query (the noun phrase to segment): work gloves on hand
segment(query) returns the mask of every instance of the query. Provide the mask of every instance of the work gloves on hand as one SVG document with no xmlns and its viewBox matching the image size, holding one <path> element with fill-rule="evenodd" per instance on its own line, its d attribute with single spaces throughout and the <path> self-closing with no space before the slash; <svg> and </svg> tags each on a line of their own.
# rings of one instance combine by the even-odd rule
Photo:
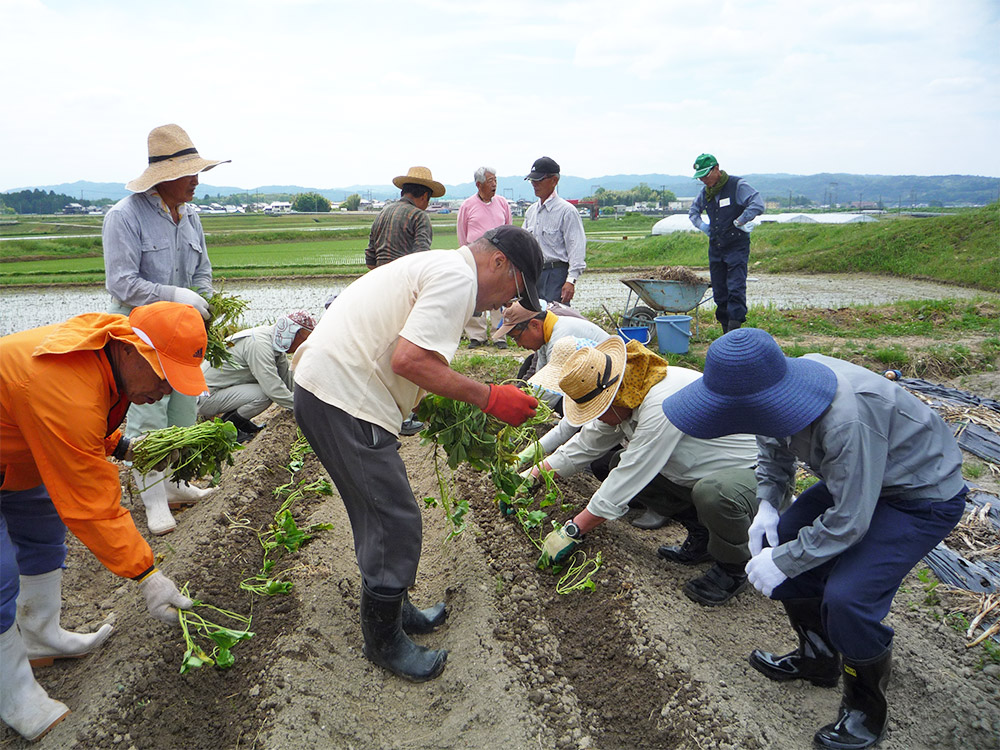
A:
<svg viewBox="0 0 1000 750">
<path fill-rule="evenodd" d="M 737 220 L 734 220 L 733 225 L 738 229 L 748 234 L 752 232 L 753 226 L 750 222 L 740 224 Z"/>
<path fill-rule="evenodd" d="M 178 624 L 178 619 L 177 609 L 190 609 L 193 605 L 192 600 L 181 594 L 174 583 L 158 570 L 150 574 L 139 583 L 145 597 L 149 613 L 156 619 L 168 624 Z"/>
<path fill-rule="evenodd" d="M 558 565 L 564 563 L 575 551 L 580 544 L 580 540 L 571 538 L 566 532 L 565 527 L 560 527 L 547 535 L 543 542 L 542 551 L 537 564 L 537 568 L 544 568 L 550 565 Z"/>
<path fill-rule="evenodd" d="M 540 445 L 537 441 L 533 441 L 527 447 L 517 454 L 515 468 L 519 468 L 530 463 L 532 466 L 540 461 L 544 455 Z"/>
<path fill-rule="evenodd" d="M 748 530 L 748 537 L 749 549 L 752 556 L 760 554 L 763 548 L 763 541 L 765 537 L 770 547 L 777 547 L 779 542 L 777 529 L 779 518 L 779 513 L 769 501 L 761 500 L 755 517 Z"/>
<path fill-rule="evenodd" d="M 536 398 L 526 393 L 513 384 L 499 385 L 490 385 L 488 401 L 484 412 L 516 427 L 535 415 L 538 402 Z"/>
<path fill-rule="evenodd" d="M 206 321 L 210 318 L 210 312 L 208 302 L 198 293 L 190 289 L 182 287 L 174 287 L 171 301 L 178 303 L 192 305 Z"/>
<path fill-rule="evenodd" d="M 755 588 L 766 596 L 770 597 L 774 589 L 786 580 L 787 576 L 777 567 L 773 561 L 774 548 L 766 547 L 750 559 L 745 568 L 749 581 Z"/>
</svg>

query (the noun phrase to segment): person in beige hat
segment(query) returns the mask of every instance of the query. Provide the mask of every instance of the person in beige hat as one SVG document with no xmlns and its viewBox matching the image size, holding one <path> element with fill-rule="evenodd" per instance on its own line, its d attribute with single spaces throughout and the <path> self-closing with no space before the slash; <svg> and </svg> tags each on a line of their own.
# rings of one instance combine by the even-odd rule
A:
<svg viewBox="0 0 1000 750">
<path fill-rule="evenodd" d="M 147 139 L 148 161 L 144 171 L 125 186 L 134 193 L 118 202 L 104 218 L 102 236 L 107 288 L 112 298 L 108 312 L 126 314 L 134 307 L 160 301 L 178 302 L 193 306 L 206 320 L 209 316 L 208 304 L 203 296 L 212 294 L 212 269 L 201 223 L 197 213 L 189 204 L 199 183 L 199 174 L 225 162 L 203 158 L 184 129 L 174 123 L 153 128 Z M 147 512 L 147 525 L 152 534 L 170 532 L 176 525 L 169 508 L 194 502 L 208 492 L 188 483 L 164 482 L 162 474 L 135 477 Z M 131 439 L 153 430 L 175 425 L 190 426 L 196 422 L 196 398 L 175 392 L 152 404 L 135 404 L 129 410 L 125 435 Z"/>
<path fill-rule="evenodd" d="M 660 557 L 684 565 L 715 561 L 706 573 L 685 583 L 684 593 L 697 603 L 713 606 L 725 603 L 748 585 L 744 566 L 749 557 L 748 530 L 756 512 L 756 443 L 753 435 L 732 435 L 707 441 L 684 434 L 667 420 L 660 405 L 665 397 L 702 378 L 699 372 L 670 364 L 637 342 L 613 336 L 595 346 L 578 348 L 561 365 L 555 359 L 532 378 L 533 383 L 563 392 L 565 420 L 583 428 L 541 462 L 541 467 L 561 477 L 573 475 L 621 444 L 626 445 L 584 510 L 544 539 L 542 562 L 561 562 L 571 555 L 587 533 L 606 521 L 624 517 L 633 498 L 685 526 L 689 537 L 681 547 L 660 547 Z M 537 464 L 523 474 L 527 477 L 539 477 Z"/>
<path fill-rule="evenodd" d="M 426 212 L 431 197 L 442 197 L 446 191 L 444 185 L 434 180 L 429 168 L 421 166 L 409 167 L 407 174 L 395 177 L 391 182 L 402 190 L 400 199 L 385 206 L 374 221 L 370 233 L 370 240 L 365 252 L 366 267 L 370 270 L 412 253 L 429 250 L 433 237 L 433 228 Z M 423 429 L 423 424 L 411 414 L 402 424 L 400 434 L 407 436 L 415 435 Z"/>
</svg>

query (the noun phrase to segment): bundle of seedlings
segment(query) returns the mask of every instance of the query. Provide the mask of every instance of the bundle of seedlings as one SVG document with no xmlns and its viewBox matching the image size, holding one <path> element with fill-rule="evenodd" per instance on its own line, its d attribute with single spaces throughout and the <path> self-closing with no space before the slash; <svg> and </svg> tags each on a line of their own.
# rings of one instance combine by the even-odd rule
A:
<svg viewBox="0 0 1000 750">
<path fill-rule="evenodd" d="M 152 431 L 133 445 L 133 468 L 141 474 L 145 475 L 152 471 L 165 471 L 178 481 L 188 481 L 211 475 L 216 480 L 224 466 L 235 464 L 231 453 L 242 448 L 237 439 L 237 428 L 230 422 L 215 419 L 187 427 L 174 426 Z"/>
<path fill-rule="evenodd" d="M 242 329 L 241 318 L 248 305 L 247 301 L 235 295 L 231 295 L 218 290 L 210 297 L 206 297 L 209 305 L 210 317 L 207 323 L 207 335 L 208 343 L 204 359 L 213 367 L 217 368 L 230 361 L 228 349 L 232 344 L 227 341 L 228 337 Z"/>
</svg>

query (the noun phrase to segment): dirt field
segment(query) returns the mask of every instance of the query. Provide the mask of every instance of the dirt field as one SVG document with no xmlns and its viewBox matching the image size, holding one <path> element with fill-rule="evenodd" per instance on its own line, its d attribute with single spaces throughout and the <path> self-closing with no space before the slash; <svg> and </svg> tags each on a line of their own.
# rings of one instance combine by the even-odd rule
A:
<svg viewBox="0 0 1000 750">
<path fill-rule="evenodd" d="M 99 653 L 37 671 L 40 682 L 74 711 L 36 747 L 139 750 L 261 748 L 416 749 L 449 748 L 497 749 L 807 748 L 815 729 L 835 718 L 840 690 L 768 682 L 745 659 L 755 646 L 790 651 L 794 640 L 781 606 L 749 589 L 728 606 L 712 610 L 685 599 L 679 587 L 699 571 L 666 564 L 655 555 L 656 546 L 683 538 L 679 525 L 643 532 L 623 522 L 606 524 L 588 536 L 588 549 L 604 554 L 596 592 L 556 595 L 554 577 L 534 570 L 536 552 L 519 527 L 496 512 L 488 479 L 462 471 L 457 485 L 472 507 L 467 532 L 445 544 L 446 524 L 441 509 L 424 510 L 424 551 L 413 599 L 419 606 L 446 599 L 450 613 L 447 625 L 417 641 L 451 652 L 442 677 L 418 686 L 395 677 L 363 659 L 358 619 L 359 581 L 347 518 L 339 498 L 316 496 L 295 506 L 299 523 L 331 522 L 334 526 L 300 551 L 291 595 L 261 599 L 238 591 L 238 581 L 260 569 L 262 552 L 254 530 L 266 525 L 279 505 L 271 490 L 289 480 L 288 453 L 296 429 L 289 414 L 269 411 L 268 424 L 224 474 L 220 491 L 180 516 L 177 532 L 152 540 L 168 574 L 206 602 L 253 614 L 253 639 L 234 648 L 236 663 L 228 672 L 209 667 L 179 675 L 183 644 L 180 632 L 149 618 L 137 585 L 115 578 L 73 539 L 67 570 L 64 626 L 92 629 L 107 615 L 117 616 L 116 633 Z M 964 648 L 962 635 L 935 619 L 938 609 L 925 603 L 925 585 L 911 573 L 889 616 L 896 638 L 886 750 L 999 747 L 1000 730 L 1000 666 L 977 669 L 982 650 Z M 433 467 L 419 438 L 404 438 L 402 450 L 417 497 L 437 493 Z M 596 486 L 592 477 L 576 477 L 563 483 L 567 499 L 582 505 Z M 296 478 L 315 479 L 324 473 L 311 454 Z M 8 728 L 0 728 L 0 748 L 28 747 Z M 142 503 L 125 497 L 144 530 Z"/>
</svg>

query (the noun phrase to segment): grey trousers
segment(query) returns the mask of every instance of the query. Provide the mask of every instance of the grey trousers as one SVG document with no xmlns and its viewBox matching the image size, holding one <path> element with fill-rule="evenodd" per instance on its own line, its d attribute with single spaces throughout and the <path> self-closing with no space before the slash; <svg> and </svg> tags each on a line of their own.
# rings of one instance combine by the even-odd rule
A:
<svg viewBox="0 0 1000 750">
<path fill-rule="evenodd" d="M 751 557 L 748 546 L 748 530 L 758 508 L 756 476 L 752 469 L 729 469 L 708 475 L 689 488 L 675 484 L 658 474 L 635 498 L 664 517 L 671 517 L 687 509 L 695 508 L 699 521 L 709 530 L 708 552 L 716 561 L 731 564 L 748 562 Z"/>
<path fill-rule="evenodd" d="M 203 417 L 210 417 L 235 411 L 242 417 L 249 420 L 263 412 L 272 402 L 257 383 L 246 383 L 213 390 L 209 395 L 198 397 L 198 414 Z"/>
<path fill-rule="evenodd" d="M 294 415 L 299 426 L 336 486 L 346 508 L 353 532 L 357 562 L 364 580 L 371 589 L 400 590 L 411 587 L 415 581 L 422 543 L 422 517 L 407 478 L 405 466 L 398 452 L 400 445 L 397 436 L 378 426 L 360 419 L 324 402 L 297 384 L 294 391 Z"/>
</svg>

